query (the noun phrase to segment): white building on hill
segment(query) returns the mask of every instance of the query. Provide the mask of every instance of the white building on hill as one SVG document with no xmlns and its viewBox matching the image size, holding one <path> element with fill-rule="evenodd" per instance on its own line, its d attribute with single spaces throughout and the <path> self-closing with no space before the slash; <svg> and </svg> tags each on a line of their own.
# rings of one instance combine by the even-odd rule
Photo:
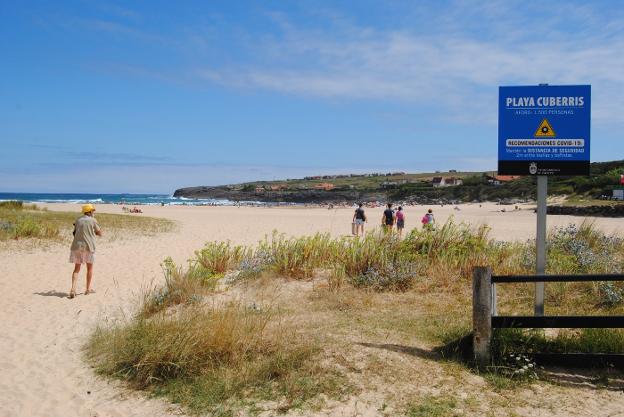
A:
<svg viewBox="0 0 624 417">
<path fill-rule="evenodd" d="M 434 188 L 443 187 L 455 186 L 463 184 L 463 180 L 459 178 L 451 177 L 434 177 L 432 180 L 432 184 Z"/>
</svg>

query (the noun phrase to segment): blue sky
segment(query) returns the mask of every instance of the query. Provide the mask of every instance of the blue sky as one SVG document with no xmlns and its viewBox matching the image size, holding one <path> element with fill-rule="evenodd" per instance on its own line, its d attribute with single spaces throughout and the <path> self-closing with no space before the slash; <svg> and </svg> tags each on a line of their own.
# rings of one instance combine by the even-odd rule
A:
<svg viewBox="0 0 624 417">
<path fill-rule="evenodd" d="M 621 132 L 624 124 L 624 3 L 616 1 L 474 1 L 403 2 L 399 1 L 263 1 L 76 1 L 0 2 L 0 191 L 49 192 L 170 192 L 182 186 L 211 185 L 259 179 L 280 179 L 327 173 L 386 171 L 491 170 L 496 168 L 498 85 L 592 84 L 592 161 L 623 159 Z"/>
</svg>

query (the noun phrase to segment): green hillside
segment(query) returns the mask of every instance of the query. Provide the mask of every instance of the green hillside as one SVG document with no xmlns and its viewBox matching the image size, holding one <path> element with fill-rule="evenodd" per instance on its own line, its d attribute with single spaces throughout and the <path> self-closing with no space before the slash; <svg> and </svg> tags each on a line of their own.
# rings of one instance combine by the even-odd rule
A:
<svg viewBox="0 0 624 417">
<path fill-rule="evenodd" d="M 310 202 L 394 200 L 422 202 L 437 201 L 495 201 L 507 199 L 535 199 L 536 185 L 536 178 L 531 176 L 509 178 L 497 176 L 495 172 L 450 172 L 410 174 L 400 172 L 350 175 L 327 175 L 275 181 L 261 181 L 212 187 L 205 186 L 193 187 L 177 190 L 174 195 L 195 198 L 209 197 L 214 198 L 227 198 L 234 201 L 273 201 Z M 624 160 L 608 162 L 591 163 L 591 175 L 586 177 L 549 177 L 548 195 L 564 195 L 573 201 L 599 199 L 603 196 L 611 196 L 614 188 L 619 188 L 619 178 L 624 172 Z M 434 186 L 434 178 L 443 178 L 448 184 L 441 186 Z"/>
<path fill-rule="evenodd" d="M 430 173 L 337 178 L 306 179 L 245 183 L 243 189 L 254 190 L 258 187 L 280 186 L 284 189 L 296 189 L 313 188 L 322 184 L 331 184 L 335 186 L 334 190 L 354 189 L 361 192 L 386 192 L 391 199 L 408 199 L 415 196 L 422 196 L 433 199 L 442 198 L 466 201 L 514 198 L 524 199 L 535 198 L 536 177 L 527 176 L 497 185 L 492 184 L 491 178 L 495 176 L 495 172 L 440 172 Z M 624 161 L 591 163 L 591 177 L 549 177 L 549 194 L 593 199 L 605 195 L 611 195 L 613 189 L 619 187 L 620 174 L 624 174 Z M 441 176 L 446 178 L 453 177 L 462 179 L 463 185 L 435 188 L 432 184 L 432 178 Z"/>
</svg>

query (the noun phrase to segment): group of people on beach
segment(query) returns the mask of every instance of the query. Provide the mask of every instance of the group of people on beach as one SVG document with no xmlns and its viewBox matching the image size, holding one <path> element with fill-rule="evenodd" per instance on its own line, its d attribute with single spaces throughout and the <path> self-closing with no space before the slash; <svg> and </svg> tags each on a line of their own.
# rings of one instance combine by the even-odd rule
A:
<svg viewBox="0 0 624 417">
<path fill-rule="evenodd" d="M 399 206 L 397 210 L 395 211 L 392 203 L 387 203 L 386 208 L 382 214 L 381 225 L 386 233 L 392 233 L 395 226 L 399 238 L 402 237 L 403 230 L 405 227 L 405 213 L 402 206 Z M 359 203 L 353 216 L 353 234 L 356 236 L 364 236 L 364 224 L 368 221 L 363 207 L 363 203 Z M 432 209 L 428 209 L 428 210 L 421 220 L 424 228 L 430 230 L 434 228 L 435 220 Z"/>
<path fill-rule="evenodd" d="M 140 214 L 144 212 L 143 211 L 135 206 L 131 208 L 125 207 L 127 206 L 122 206 L 122 211 L 125 213 L 136 213 Z"/>
</svg>

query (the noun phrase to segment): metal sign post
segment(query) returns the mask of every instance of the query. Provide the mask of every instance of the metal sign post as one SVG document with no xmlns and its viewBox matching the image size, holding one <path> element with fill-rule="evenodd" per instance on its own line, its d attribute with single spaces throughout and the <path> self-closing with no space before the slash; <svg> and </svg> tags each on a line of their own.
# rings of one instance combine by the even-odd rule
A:
<svg viewBox="0 0 624 417">
<path fill-rule="evenodd" d="M 537 175 L 537 219 L 536 242 L 536 275 L 545 275 L 546 263 L 546 243 L 547 227 L 546 223 L 547 215 L 547 193 L 548 177 L 544 175 Z M 535 282 L 534 309 L 534 316 L 544 316 L 544 310 L 545 288 L 545 282 Z M 539 85 L 541 87 L 547 87 L 547 82 Z"/>
<path fill-rule="evenodd" d="M 548 177 L 544 175 L 537 175 L 537 220 L 536 243 L 536 275 L 544 275 L 546 264 L 546 233 L 547 203 L 547 189 Z M 545 289 L 544 282 L 535 282 L 535 303 L 534 312 L 535 316 L 544 316 L 544 305 Z"/>
</svg>

